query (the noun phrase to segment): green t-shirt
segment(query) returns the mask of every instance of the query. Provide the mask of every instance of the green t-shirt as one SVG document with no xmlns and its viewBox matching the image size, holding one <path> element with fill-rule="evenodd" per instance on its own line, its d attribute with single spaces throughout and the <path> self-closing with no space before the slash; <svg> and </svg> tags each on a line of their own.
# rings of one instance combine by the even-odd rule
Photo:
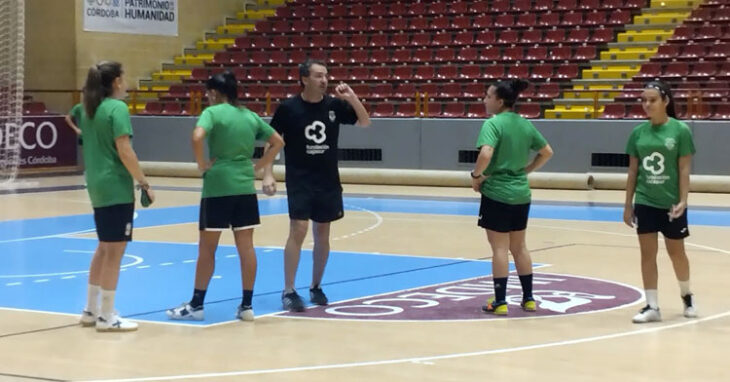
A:
<svg viewBox="0 0 730 382">
<path fill-rule="evenodd" d="M 97 109 L 93 119 L 89 119 L 85 111 L 81 109 L 78 124 L 82 132 L 86 180 L 88 191 L 92 204 L 95 208 L 121 204 L 134 203 L 134 193 L 132 177 L 121 161 L 116 148 L 115 139 L 127 135 L 131 138 L 133 133 L 128 108 L 124 102 L 116 99 L 106 98 L 101 103 Z"/>
<path fill-rule="evenodd" d="M 476 146 L 480 148 L 485 145 L 491 146 L 494 150 L 493 156 L 484 174 L 488 176 L 482 185 L 481 191 L 486 197 L 503 203 L 515 205 L 529 203 L 531 199 L 531 193 L 525 169 L 530 159 L 531 150 L 538 151 L 548 143 L 531 122 L 512 112 L 502 112 L 485 121 L 482 127 Z"/>
<path fill-rule="evenodd" d="M 214 161 L 213 165 L 204 175 L 202 198 L 236 195 L 256 194 L 254 183 L 255 177 L 252 160 L 256 140 L 268 140 L 275 130 L 256 114 L 246 108 L 240 108 L 227 103 L 222 103 L 205 109 L 198 121 L 197 125 L 206 131 L 210 158 Z"/>
<path fill-rule="evenodd" d="M 651 206 L 656 208 L 669 209 L 673 205 L 679 202 L 679 168 L 678 163 L 679 157 L 694 154 L 695 149 L 691 132 L 686 124 L 670 117 L 666 124 L 653 126 L 650 121 L 641 124 L 632 131 L 626 147 L 626 154 L 638 158 L 638 173 L 635 194 L 635 203 Z"/>
<path fill-rule="evenodd" d="M 84 112 L 83 106 L 81 103 L 77 103 L 79 104 L 74 105 L 70 111 L 69 114 L 74 121 L 77 125 L 79 124 L 81 119 Z"/>
</svg>

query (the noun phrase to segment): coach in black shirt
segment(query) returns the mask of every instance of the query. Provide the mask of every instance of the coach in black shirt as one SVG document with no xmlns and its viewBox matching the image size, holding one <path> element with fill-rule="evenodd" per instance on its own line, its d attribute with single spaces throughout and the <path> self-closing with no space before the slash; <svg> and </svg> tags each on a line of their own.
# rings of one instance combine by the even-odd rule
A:
<svg viewBox="0 0 730 382">
<path fill-rule="evenodd" d="M 308 60 L 300 66 L 300 81 L 304 87 L 302 93 L 286 100 L 278 107 L 270 123 L 285 139 L 285 156 L 286 182 L 290 222 L 290 232 L 285 248 L 285 288 L 282 295 L 283 308 L 292 311 L 304 311 L 304 303 L 295 290 L 295 281 L 302 245 L 307 232 L 309 220 L 313 221 L 313 273 L 310 295 L 311 302 L 320 305 L 326 305 L 328 301 L 320 286 L 329 254 L 330 223 L 343 217 L 342 189 L 338 169 L 338 140 L 340 124 L 356 124 L 364 128 L 371 124 L 368 114 L 358 97 L 348 85 L 341 83 L 334 88 L 336 97 L 326 94 L 328 88 L 327 69 L 323 62 Z M 276 184 L 271 166 L 265 170 L 263 186 L 265 194 L 273 195 L 276 191 Z"/>
</svg>

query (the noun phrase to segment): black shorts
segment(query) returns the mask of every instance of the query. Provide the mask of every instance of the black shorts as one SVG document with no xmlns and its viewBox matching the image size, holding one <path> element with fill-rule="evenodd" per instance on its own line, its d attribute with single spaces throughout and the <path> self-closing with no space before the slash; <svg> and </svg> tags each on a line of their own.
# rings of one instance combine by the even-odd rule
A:
<svg viewBox="0 0 730 382">
<path fill-rule="evenodd" d="M 237 195 L 217 197 L 202 198 L 200 204 L 199 227 L 199 231 L 220 231 L 231 229 L 235 231 L 254 228 L 260 225 L 260 219 L 257 198 L 255 194 L 248 195 Z"/>
<path fill-rule="evenodd" d="M 670 209 L 662 209 L 640 204 L 636 204 L 634 208 L 634 213 L 637 225 L 637 234 L 642 234 L 660 232 L 667 238 L 672 239 L 683 239 L 689 236 L 688 222 L 687 217 L 687 210 L 679 217 L 670 222 L 668 214 Z"/>
<path fill-rule="evenodd" d="M 515 231 L 521 231 L 526 229 L 529 215 L 530 203 L 514 205 L 499 202 L 482 195 L 479 216 L 478 225 L 483 228 L 494 231 L 503 233 Z"/>
<path fill-rule="evenodd" d="M 289 213 L 290 220 L 311 220 L 318 223 L 327 223 L 338 220 L 344 217 L 344 213 L 342 192 L 341 188 L 337 188 L 330 190 L 317 190 L 312 188 L 298 187 L 293 188 L 287 187 L 287 193 Z"/>
<path fill-rule="evenodd" d="M 98 208 L 94 208 L 94 218 L 98 240 L 104 242 L 113 242 L 132 241 L 134 210 L 134 203 L 120 204 Z"/>
</svg>

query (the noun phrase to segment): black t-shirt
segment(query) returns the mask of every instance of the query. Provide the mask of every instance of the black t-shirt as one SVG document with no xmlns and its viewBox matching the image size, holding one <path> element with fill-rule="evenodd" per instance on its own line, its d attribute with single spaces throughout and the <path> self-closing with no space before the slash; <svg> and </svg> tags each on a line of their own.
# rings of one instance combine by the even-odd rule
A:
<svg viewBox="0 0 730 382">
<path fill-rule="evenodd" d="M 270 123 L 283 137 L 285 141 L 285 160 L 287 188 L 305 187 L 324 190 L 341 187 L 337 165 L 338 157 L 338 141 L 340 124 L 355 124 L 358 119 L 354 110 L 350 104 L 340 99 L 327 95 L 318 103 L 312 103 L 304 101 L 300 94 L 284 101 L 277 109 Z"/>
</svg>

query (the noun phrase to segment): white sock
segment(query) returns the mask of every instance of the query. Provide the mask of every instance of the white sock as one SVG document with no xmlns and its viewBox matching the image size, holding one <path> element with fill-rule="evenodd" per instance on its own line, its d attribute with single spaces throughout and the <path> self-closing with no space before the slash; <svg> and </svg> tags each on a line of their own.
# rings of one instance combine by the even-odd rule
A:
<svg viewBox="0 0 730 382">
<path fill-rule="evenodd" d="M 678 281 L 680 288 L 680 292 L 682 297 L 687 296 L 685 295 L 691 294 L 690 287 L 690 281 L 688 280 L 684 281 Z"/>
<path fill-rule="evenodd" d="M 114 311 L 114 304 L 115 290 L 107 290 L 101 289 L 101 315 L 105 317 L 109 317 Z"/>
<path fill-rule="evenodd" d="M 99 311 L 99 299 L 101 288 L 97 285 L 89 284 L 87 292 L 87 302 L 85 310 L 94 314 L 97 314 Z"/>
<path fill-rule="evenodd" d="M 657 289 L 647 289 L 646 291 L 645 289 L 646 299 L 647 305 L 654 309 L 658 309 L 658 294 Z"/>
</svg>

